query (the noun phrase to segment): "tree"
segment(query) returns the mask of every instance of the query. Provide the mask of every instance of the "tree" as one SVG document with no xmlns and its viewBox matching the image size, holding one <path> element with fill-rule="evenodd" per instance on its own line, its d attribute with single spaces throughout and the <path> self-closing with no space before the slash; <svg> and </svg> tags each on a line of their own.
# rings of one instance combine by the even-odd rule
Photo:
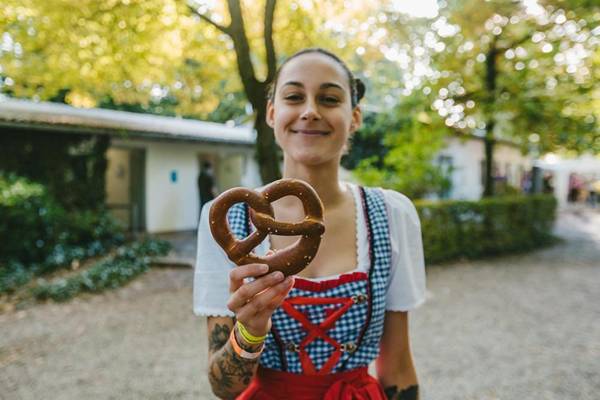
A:
<svg viewBox="0 0 600 400">
<path fill-rule="evenodd" d="M 267 72 L 265 79 L 258 79 L 251 57 L 251 51 L 241 7 L 240 0 L 228 0 L 227 4 L 231 22 L 227 25 L 221 25 L 195 7 L 190 7 L 191 11 L 226 35 L 232 40 L 236 56 L 238 71 L 246 95 L 256 114 L 254 125 L 257 135 L 256 157 L 259 165 L 263 182 L 270 182 L 280 178 L 279 162 L 277 149 L 272 131 L 266 122 L 266 115 L 267 95 L 269 84 L 273 81 L 277 67 L 275 47 L 273 40 L 273 24 L 276 0 L 266 0 L 264 12 L 264 43 L 266 55 Z"/>
<path fill-rule="evenodd" d="M 448 131 L 443 119 L 430 108 L 431 100 L 422 91 L 415 91 L 392 109 L 385 113 L 367 116 L 365 127 L 355 135 L 351 151 L 345 162 L 348 167 L 355 166 L 354 173 L 365 184 L 389 188 L 399 191 L 412 198 L 421 198 L 434 193 L 440 194 L 449 189 L 450 182 L 445 171 L 433 159 L 443 145 L 443 140 Z M 368 150 L 372 155 L 364 154 Z M 355 153 L 361 153 L 357 158 Z"/>
<path fill-rule="evenodd" d="M 590 29 L 597 25 L 598 13 L 591 8 L 591 2 L 579 1 L 530 2 L 500 1 L 454 0 L 440 10 L 440 14 L 427 31 L 414 39 L 413 50 L 420 48 L 433 68 L 425 87 L 437 96 L 432 105 L 451 130 L 482 135 L 485 142 L 485 196 L 493 195 L 492 169 L 494 144 L 499 137 L 508 138 L 522 145 L 524 152 L 534 145 L 540 151 L 549 151 L 561 146 L 578 150 L 593 148 L 600 150 L 600 135 L 598 129 L 598 113 L 594 114 L 590 97 L 594 90 L 598 91 L 598 80 L 593 78 L 598 65 L 599 31 Z M 422 29 L 423 25 L 415 24 L 416 29 Z"/>
<path fill-rule="evenodd" d="M 370 34 L 375 24 L 369 24 L 368 29 L 346 33 L 338 27 L 345 26 L 339 21 L 351 21 L 358 25 L 357 17 L 362 13 L 362 20 L 375 10 L 367 1 L 355 0 L 344 5 L 354 4 L 350 7 L 343 7 L 339 1 L 325 2 L 307 1 L 302 8 L 295 2 L 291 3 L 291 12 L 281 13 L 279 18 L 275 18 L 276 0 L 265 0 L 264 4 L 262 32 L 256 34 L 256 24 L 254 24 L 254 34 L 248 34 L 241 0 L 226 0 L 229 22 L 224 25 L 210 16 L 211 12 L 203 2 L 190 2 L 190 11 L 230 38 L 236 56 L 238 73 L 246 96 L 254 111 L 254 127 L 257 133 L 257 149 L 256 154 L 263 182 L 269 182 L 280 178 L 278 150 L 274 140 L 273 132 L 266 122 L 267 93 L 277 71 L 277 55 L 275 44 L 279 31 L 279 42 L 283 55 L 289 55 L 297 50 L 316 44 L 320 47 L 333 48 L 337 47 L 336 52 L 356 62 L 357 48 L 361 47 L 363 54 L 365 49 L 358 45 L 359 40 Z M 247 6 L 246 17 L 250 14 L 254 17 L 258 14 L 256 6 Z M 225 10 L 215 10 L 219 20 Z M 323 28 L 328 22 L 334 27 L 329 31 Z M 262 40 L 264 46 L 251 45 L 258 40 Z M 265 70 L 261 78 L 259 71 L 261 65 Z"/>
<path fill-rule="evenodd" d="M 112 108 L 209 119 L 243 119 L 247 108 L 239 95 L 243 94 L 252 106 L 258 138 L 257 151 L 263 181 L 269 181 L 279 177 L 278 158 L 270 129 L 264 122 L 266 89 L 273 78 L 279 55 L 289 55 L 303 47 L 317 45 L 337 51 L 346 59 L 352 60 L 360 42 L 366 42 L 373 33 L 371 23 L 352 33 L 344 32 L 350 23 L 357 25 L 361 24 L 373 9 L 366 0 L 346 0 L 343 8 L 341 0 L 324 3 L 315 1 L 287 2 L 280 5 L 276 11 L 276 0 L 215 2 L 212 8 L 200 1 L 182 0 L 112 0 L 100 2 L 89 0 L 6 0 L 0 10 L 0 91 L 12 96 L 63 102 L 81 107 L 102 106 Z"/>
</svg>

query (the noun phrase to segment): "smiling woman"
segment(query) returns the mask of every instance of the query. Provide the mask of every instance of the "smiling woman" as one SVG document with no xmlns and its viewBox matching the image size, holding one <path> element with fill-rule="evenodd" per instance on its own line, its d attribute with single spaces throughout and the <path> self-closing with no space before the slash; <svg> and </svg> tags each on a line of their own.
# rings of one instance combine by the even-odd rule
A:
<svg viewBox="0 0 600 400">
<path fill-rule="evenodd" d="M 203 208 L 198 237 L 198 253 L 194 286 L 194 312 L 208 317 L 210 381 L 214 393 L 223 398 L 254 399 L 367 399 L 418 399 L 418 386 L 408 340 L 408 312 L 424 302 L 425 280 L 420 225 L 416 211 L 409 199 L 399 193 L 379 188 L 365 188 L 339 180 L 340 161 L 348 140 L 360 126 L 362 114 L 359 103 L 365 92 L 364 86 L 338 57 L 324 49 L 306 49 L 289 58 L 279 69 L 270 92 L 266 118 L 284 155 L 284 178 L 302 179 L 313 187 L 323 203 L 325 232 L 316 255 L 308 266 L 296 275 L 285 278 L 278 271 L 264 276 L 266 266 L 257 263 L 234 267 L 211 237 L 207 217 L 211 204 Z M 301 200 L 288 196 L 271 203 L 277 221 L 299 221 L 305 217 Z M 237 237 L 247 237 L 254 229 L 248 217 L 248 207 L 241 203 L 230 208 L 227 221 Z M 288 247 L 296 237 L 271 235 L 255 250 L 259 256 Z M 368 375 L 367 367 L 373 360 L 377 360 L 377 378 Z"/>
<path fill-rule="evenodd" d="M 343 62 L 336 56 L 319 49 L 306 49 L 289 58 L 281 68 L 273 83 L 267 108 L 267 122 L 275 130 L 275 138 L 279 146 L 290 151 L 284 151 L 284 160 L 288 158 L 286 165 L 292 166 L 305 161 L 313 165 L 327 161 L 330 169 L 335 170 L 348 139 L 360 126 L 362 115 L 358 103 L 365 93 L 364 84 L 353 75 Z M 317 140 L 327 136 L 327 140 Z M 301 81 L 296 77 L 304 77 Z"/>
</svg>

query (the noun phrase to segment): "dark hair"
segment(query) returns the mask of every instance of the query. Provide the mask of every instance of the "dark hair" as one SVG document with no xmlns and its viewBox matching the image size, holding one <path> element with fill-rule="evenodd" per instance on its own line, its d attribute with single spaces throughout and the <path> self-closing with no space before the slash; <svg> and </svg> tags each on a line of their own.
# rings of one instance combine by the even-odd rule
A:
<svg viewBox="0 0 600 400">
<path fill-rule="evenodd" d="M 359 79 L 355 77 L 348 67 L 338 56 L 331 52 L 322 48 L 307 48 L 297 52 L 285 60 L 279 67 L 276 72 L 273 80 L 269 87 L 268 94 L 268 98 L 273 101 L 279 76 L 282 69 L 287 63 L 293 59 L 305 54 L 315 53 L 322 54 L 334 60 L 343 68 L 346 73 L 351 91 L 351 104 L 353 108 L 357 106 L 360 101 L 364 96 L 366 88 L 363 82 Z"/>
</svg>

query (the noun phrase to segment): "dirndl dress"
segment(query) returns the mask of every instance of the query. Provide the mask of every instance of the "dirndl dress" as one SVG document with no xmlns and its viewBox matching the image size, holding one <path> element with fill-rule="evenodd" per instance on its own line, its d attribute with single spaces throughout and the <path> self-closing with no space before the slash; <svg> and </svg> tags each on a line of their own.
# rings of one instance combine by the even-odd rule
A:
<svg viewBox="0 0 600 400">
<path fill-rule="evenodd" d="M 384 195 L 380 189 L 359 187 L 360 195 L 368 232 L 370 266 L 367 273 L 358 271 L 343 274 L 333 280 L 313 281 L 296 277 L 294 286 L 282 304 L 272 315 L 272 327 L 266 339 L 264 350 L 260 357 L 258 371 L 250 384 L 238 398 L 244 400 L 271 400 L 275 399 L 306 400 L 322 399 L 331 400 L 384 400 L 386 397 L 378 381 L 367 373 L 368 365 L 377 357 L 384 324 L 386 291 L 390 277 L 391 251 L 389 230 Z M 233 233 L 240 238 L 248 236 L 253 230 L 246 204 L 238 203 L 229 210 L 228 221 Z"/>
</svg>

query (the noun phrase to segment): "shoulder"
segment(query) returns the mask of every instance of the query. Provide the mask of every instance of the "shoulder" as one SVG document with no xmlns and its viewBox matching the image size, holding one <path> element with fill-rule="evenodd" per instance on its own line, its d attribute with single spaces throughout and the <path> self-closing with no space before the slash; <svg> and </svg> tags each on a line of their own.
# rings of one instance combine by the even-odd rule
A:
<svg viewBox="0 0 600 400">
<path fill-rule="evenodd" d="M 412 200 L 402 193 L 394 190 L 381 188 L 382 187 L 365 187 L 365 189 L 374 190 L 380 192 L 383 200 L 386 205 L 388 216 L 393 219 L 397 219 L 400 218 L 414 224 L 419 224 L 419 217 L 415 206 Z"/>
</svg>

